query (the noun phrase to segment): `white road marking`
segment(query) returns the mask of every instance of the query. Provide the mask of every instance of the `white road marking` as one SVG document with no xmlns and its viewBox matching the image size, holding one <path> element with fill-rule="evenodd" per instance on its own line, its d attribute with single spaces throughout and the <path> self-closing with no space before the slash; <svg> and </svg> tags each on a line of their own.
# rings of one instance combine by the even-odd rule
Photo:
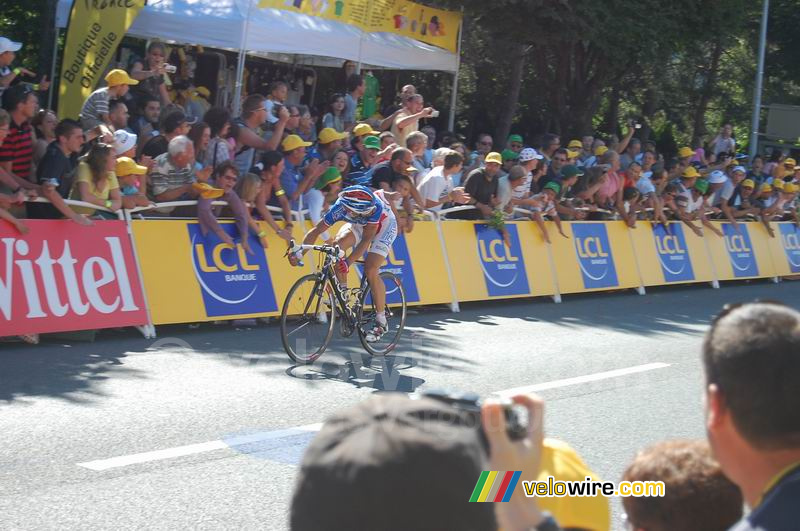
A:
<svg viewBox="0 0 800 531">
<path fill-rule="evenodd" d="M 308 436 L 320 430 L 323 423 L 317 423 L 285 429 L 262 432 L 183 446 L 80 463 L 77 465 L 92 470 L 101 471 L 138 464 L 239 447 L 253 444 L 286 439 L 297 441 L 298 436 Z M 658 362 L 580 376 L 498 391 L 493 394 L 501 396 L 509 396 L 522 393 L 537 392 L 603 380 L 670 367 L 670 364 Z"/>
<path fill-rule="evenodd" d="M 518 387 L 496 392 L 493 394 L 505 397 L 520 394 L 536 392 L 557 388 L 565 387 L 597 381 L 660 369 L 667 368 L 670 364 L 658 362 L 586 375 L 526 386 Z"/>
</svg>

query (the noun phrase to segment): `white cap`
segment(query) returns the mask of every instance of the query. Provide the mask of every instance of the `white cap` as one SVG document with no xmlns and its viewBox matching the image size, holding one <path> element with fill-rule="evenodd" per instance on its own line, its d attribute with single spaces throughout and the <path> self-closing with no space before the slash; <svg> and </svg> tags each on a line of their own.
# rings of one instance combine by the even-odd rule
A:
<svg viewBox="0 0 800 531">
<path fill-rule="evenodd" d="M 727 178 L 726 174 L 720 170 L 716 170 L 711 172 L 708 179 L 710 184 L 720 184 L 726 182 Z"/>
<path fill-rule="evenodd" d="M 117 156 L 119 156 L 136 146 L 138 138 L 136 134 L 130 133 L 121 129 L 114 132 L 114 148 Z"/>
<path fill-rule="evenodd" d="M 22 48 L 22 44 L 18 42 L 11 41 L 11 40 L 5 37 L 0 37 L 0 53 L 10 52 L 8 51 L 14 52 L 18 51 Z"/>
<path fill-rule="evenodd" d="M 743 166 L 738 165 L 740 166 L 735 166 L 732 171 L 732 173 L 738 172 L 745 173 L 746 175 L 747 171 L 746 168 Z"/>
<path fill-rule="evenodd" d="M 520 152 L 519 157 L 519 162 L 528 162 L 532 160 L 542 160 L 543 156 L 534 149 L 532 148 L 525 148 Z"/>
</svg>

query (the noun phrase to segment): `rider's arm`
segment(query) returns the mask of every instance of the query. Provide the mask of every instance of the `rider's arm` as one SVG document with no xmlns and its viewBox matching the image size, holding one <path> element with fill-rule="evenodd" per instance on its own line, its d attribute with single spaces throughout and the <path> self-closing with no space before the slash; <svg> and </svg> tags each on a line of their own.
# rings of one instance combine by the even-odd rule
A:
<svg viewBox="0 0 800 531">
<path fill-rule="evenodd" d="M 322 233 L 331 227 L 329 226 L 323 218 L 308 232 L 304 238 L 303 243 L 305 245 L 313 245 Z M 306 250 L 302 252 L 305 254 Z"/>
<path fill-rule="evenodd" d="M 349 267 L 364 254 L 371 244 L 373 239 L 377 233 L 378 229 L 378 223 L 370 223 L 364 226 L 362 237 L 358 244 L 350 255 L 346 260 Z"/>
</svg>

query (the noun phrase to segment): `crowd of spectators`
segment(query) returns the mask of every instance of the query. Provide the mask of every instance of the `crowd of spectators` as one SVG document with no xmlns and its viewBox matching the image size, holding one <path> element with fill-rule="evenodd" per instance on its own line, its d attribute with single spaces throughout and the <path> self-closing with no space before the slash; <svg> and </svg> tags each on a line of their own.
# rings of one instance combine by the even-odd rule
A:
<svg viewBox="0 0 800 531">
<path fill-rule="evenodd" d="M 469 503 L 483 471 L 521 471 L 521 481 L 600 481 L 566 442 L 544 438 L 546 418 L 543 399 L 529 395 L 517 395 L 511 399 L 527 411 L 528 426 L 523 438 L 510 438 L 504 404 L 494 399 L 479 404 L 465 395 L 415 395 L 384 393 L 337 413 L 327 420 L 306 451 L 295 484 L 289 524 L 293 531 L 318 531 L 367 528 L 384 531 L 453 529 L 477 531 L 570 530 L 632 529 L 638 531 L 790 531 L 800 522 L 800 418 L 796 383 L 800 375 L 800 312 L 777 303 L 757 302 L 726 307 L 713 321 L 703 343 L 705 441 L 671 440 L 652 445 L 634 456 L 619 481 L 663 482 L 663 496 L 633 496 L 621 498 L 626 522 L 610 522 L 609 498 L 601 496 L 526 496 L 520 481 L 510 499 L 499 503 Z M 743 516 L 745 503 L 751 510 Z"/>
<path fill-rule="evenodd" d="M 66 217 L 85 225 L 93 218 L 111 217 L 121 208 L 148 210 L 144 215 L 197 216 L 197 206 L 161 205 L 177 201 L 196 201 L 212 194 L 228 197 L 241 191 L 243 179 L 252 174 L 262 178 L 260 191 L 244 203 L 253 220 L 263 219 L 271 230 L 289 239 L 293 210 L 306 209 L 312 222 L 321 218 L 342 187 L 359 184 L 400 192 L 401 230 L 410 231 L 427 210 L 455 219 L 488 219 L 502 229 L 503 220 L 530 219 L 537 223 L 546 242 L 551 240 L 545 220 L 552 220 L 563 237 L 560 221 L 622 219 L 632 227 L 640 220 L 683 222 L 699 236 L 706 230 L 718 231 L 708 220 L 761 221 L 773 235 L 772 220 L 798 220 L 799 165 L 779 150 L 773 151 L 767 163 L 759 156 L 750 161 L 738 153 L 732 128 L 726 124 L 710 143 L 680 148 L 675 155 L 659 152 L 653 142 L 634 137 L 638 129 L 630 122 L 625 137 L 587 135 L 565 142 L 553 133 L 529 140 L 512 133 L 500 151 L 490 134 L 478 134 L 472 151 L 451 131 L 437 132 L 429 121 L 439 114 L 412 85 L 405 85 L 384 119 L 370 122 L 358 119 L 358 105 L 365 92 L 365 78 L 348 70 L 341 93 L 333 94 L 318 124 L 307 106 L 287 104 L 288 84 L 279 80 L 269 84 L 266 95 L 250 94 L 243 100 L 240 116 L 232 116 L 229 110 L 177 96 L 172 90 L 165 45 L 152 41 L 143 59 L 133 58 L 128 69 L 112 68 L 105 77 L 105 84 L 89 95 L 75 120 L 58 120 L 53 112 L 39 107 L 39 91 L 47 88 L 46 78 L 36 86 L 17 79 L 34 73 L 11 66 L 20 44 L 0 37 L 0 83 L 4 113 L 0 115 L 0 204 L 6 218 Z M 231 191 L 221 193 L 222 164 L 237 168 L 237 181 Z M 66 205 L 64 199 L 79 200 L 99 208 Z M 52 205 L 27 202 L 40 196 Z"/>
</svg>

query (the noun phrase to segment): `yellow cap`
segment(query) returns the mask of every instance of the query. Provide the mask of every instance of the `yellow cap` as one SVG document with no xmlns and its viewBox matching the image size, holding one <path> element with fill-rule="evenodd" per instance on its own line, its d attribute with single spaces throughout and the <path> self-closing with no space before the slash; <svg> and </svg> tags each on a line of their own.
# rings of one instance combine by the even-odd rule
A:
<svg viewBox="0 0 800 531">
<path fill-rule="evenodd" d="M 374 131 L 370 125 L 366 123 L 360 123 L 354 127 L 352 132 L 355 137 L 360 137 L 368 135 L 377 135 L 381 133 L 377 131 Z"/>
<path fill-rule="evenodd" d="M 795 159 L 791 158 L 786 158 L 783 163 L 786 166 L 791 166 L 793 169 L 796 164 L 797 164 Z"/>
<path fill-rule="evenodd" d="M 210 97 L 210 91 L 207 87 L 203 86 L 200 86 L 196 88 L 196 93 L 206 98 Z"/>
<path fill-rule="evenodd" d="M 121 157 L 116 159 L 116 163 L 115 172 L 117 176 L 136 175 L 144 175 L 148 173 L 148 168 L 137 164 L 134 160 L 129 157 Z"/>
<path fill-rule="evenodd" d="M 771 185 L 767 184 L 763 184 L 760 188 L 760 193 L 769 192 L 771 193 L 773 191 L 773 187 Z"/>
<path fill-rule="evenodd" d="M 604 146 L 598 146 L 594 151 L 594 155 L 599 157 L 600 156 L 604 155 L 608 151 L 608 147 Z"/>
<path fill-rule="evenodd" d="M 193 189 L 197 191 L 203 199 L 216 199 L 224 195 L 224 190 L 217 188 L 212 186 L 207 183 L 198 182 L 192 184 Z"/>
<path fill-rule="evenodd" d="M 691 157 L 695 154 L 693 150 L 689 147 L 683 147 L 679 149 L 678 153 L 678 157 L 681 158 L 686 158 Z"/>
<path fill-rule="evenodd" d="M 138 85 L 139 81 L 132 79 L 125 70 L 119 69 L 113 69 L 105 76 L 105 80 L 110 88 L 112 86 L 125 85 Z"/>
<path fill-rule="evenodd" d="M 599 495 L 595 497 L 545 497 L 537 498 L 537 502 L 542 510 L 550 512 L 562 528 L 572 528 L 589 529 L 595 531 L 605 531 L 611 528 L 609 500 L 605 497 Z M 587 476 L 596 481 L 601 481 L 587 466 L 573 448 L 561 441 L 553 439 L 545 439 L 543 443 L 540 471 L 536 481 L 547 481 L 551 475 L 555 481 L 585 481 Z"/>
<path fill-rule="evenodd" d="M 567 155 L 568 159 L 574 159 L 576 158 L 581 154 L 577 151 L 575 151 L 567 150 Z"/>
<path fill-rule="evenodd" d="M 582 149 L 583 146 L 581 141 L 576 139 L 570 141 L 567 147 L 571 149 L 574 148 L 578 149 Z"/>
<path fill-rule="evenodd" d="M 297 135 L 289 135 L 282 141 L 281 147 L 284 152 L 289 152 L 301 147 L 307 147 L 313 145 L 309 142 L 305 142 L 302 138 Z"/>
<path fill-rule="evenodd" d="M 319 132 L 318 139 L 320 144 L 327 144 L 333 142 L 337 140 L 341 140 L 347 138 L 348 134 L 346 133 L 340 133 L 332 128 L 324 128 Z"/>
<path fill-rule="evenodd" d="M 772 182 L 772 186 L 773 188 L 777 188 L 779 190 L 783 190 L 783 186 L 784 184 L 783 179 L 773 179 Z"/>
<path fill-rule="evenodd" d="M 792 183 L 786 183 L 783 188 L 783 192 L 789 194 L 798 192 L 799 186 Z"/>
<path fill-rule="evenodd" d="M 743 188 L 755 188 L 755 184 L 753 180 L 749 179 L 746 179 L 742 181 L 740 186 Z"/>
<path fill-rule="evenodd" d="M 695 178 L 700 177 L 700 175 L 698 171 L 692 166 L 687 167 L 682 174 L 682 177 L 687 178 Z"/>
<path fill-rule="evenodd" d="M 493 163 L 502 164 L 502 157 L 500 153 L 496 152 L 490 152 L 490 153 L 486 155 L 485 160 L 486 163 Z"/>
</svg>

